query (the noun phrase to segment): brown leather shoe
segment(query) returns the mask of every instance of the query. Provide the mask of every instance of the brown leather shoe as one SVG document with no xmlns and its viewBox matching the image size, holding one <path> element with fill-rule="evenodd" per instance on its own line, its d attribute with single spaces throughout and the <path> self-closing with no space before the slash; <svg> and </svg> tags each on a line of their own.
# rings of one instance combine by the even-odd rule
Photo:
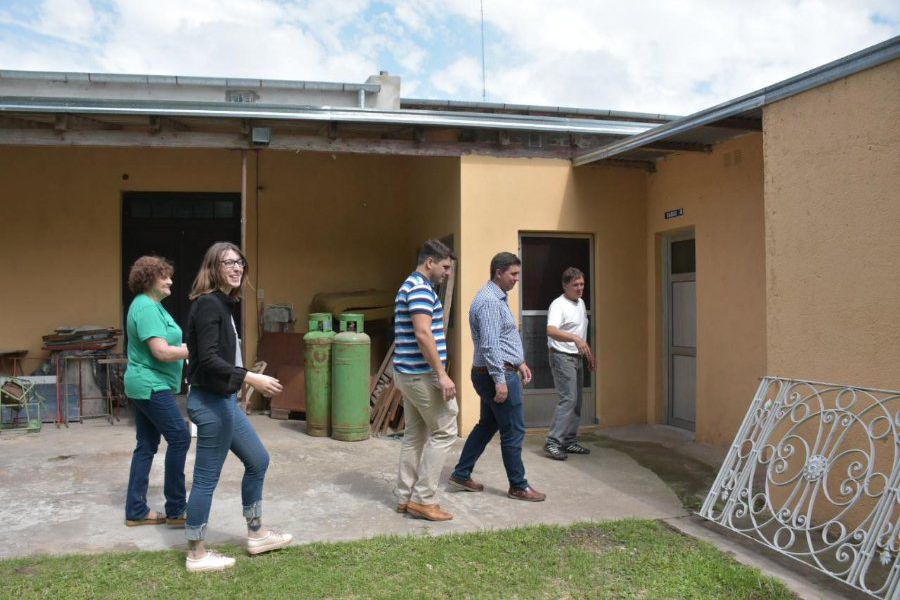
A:
<svg viewBox="0 0 900 600">
<path fill-rule="evenodd" d="M 476 492 L 480 492 L 484 490 L 483 484 L 477 482 L 470 478 L 464 479 L 451 475 L 448 480 L 450 487 L 463 491 Z"/>
<path fill-rule="evenodd" d="M 404 513 L 407 511 L 408 503 L 398 503 L 396 507 L 396 512 L 399 513 Z"/>
<path fill-rule="evenodd" d="M 421 504 L 410 501 L 407 505 L 406 512 L 410 515 L 417 518 L 422 518 L 431 521 L 445 521 L 453 519 L 453 515 L 441 509 L 439 504 Z"/>
<path fill-rule="evenodd" d="M 510 488 L 507 495 L 509 498 L 526 501 L 535 502 L 545 501 L 546 494 L 537 491 L 529 485 L 525 488 Z"/>
</svg>

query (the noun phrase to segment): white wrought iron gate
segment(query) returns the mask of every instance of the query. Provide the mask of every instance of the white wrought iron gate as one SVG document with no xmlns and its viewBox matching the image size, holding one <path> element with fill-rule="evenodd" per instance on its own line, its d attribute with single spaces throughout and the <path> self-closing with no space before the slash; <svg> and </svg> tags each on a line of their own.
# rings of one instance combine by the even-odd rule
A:
<svg viewBox="0 0 900 600">
<path fill-rule="evenodd" d="M 770 377 L 763 379 L 699 515 L 802 562 L 875 597 L 900 599 L 900 561 L 900 454 L 900 392 Z"/>
</svg>

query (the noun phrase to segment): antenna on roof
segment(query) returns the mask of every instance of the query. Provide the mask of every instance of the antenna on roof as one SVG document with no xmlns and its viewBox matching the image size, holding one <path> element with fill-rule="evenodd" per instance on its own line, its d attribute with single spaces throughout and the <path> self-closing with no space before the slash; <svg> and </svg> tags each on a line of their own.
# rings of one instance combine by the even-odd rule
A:
<svg viewBox="0 0 900 600">
<path fill-rule="evenodd" d="M 485 61 L 484 38 L 484 8 L 483 10 L 484 1 L 480 0 L 481 14 L 481 42 L 482 76 L 482 100 L 485 101 L 486 99 L 485 72 Z"/>
</svg>

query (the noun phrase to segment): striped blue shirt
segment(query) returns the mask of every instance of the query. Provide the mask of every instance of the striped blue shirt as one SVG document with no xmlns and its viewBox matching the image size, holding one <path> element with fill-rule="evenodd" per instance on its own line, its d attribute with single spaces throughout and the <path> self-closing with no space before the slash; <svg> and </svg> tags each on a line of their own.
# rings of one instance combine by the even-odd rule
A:
<svg viewBox="0 0 900 600">
<path fill-rule="evenodd" d="M 431 319 L 431 329 L 440 359 L 446 368 L 447 361 L 447 347 L 444 326 L 444 313 L 442 305 L 431 282 L 418 271 L 414 271 L 402 284 L 395 298 L 395 321 L 394 325 L 395 341 L 395 352 L 393 362 L 394 369 L 399 372 L 409 374 L 417 374 L 428 373 L 433 371 L 421 351 L 415 335 L 412 319 L 412 314 L 427 314 Z"/>
<path fill-rule="evenodd" d="M 504 362 L 517 367 L 524 363 L 524 352 L 521 338 L 512 313 L 508 305 L 507 296 L 493 281 L 489 281 L 476 295 L 470 308 L 469 319 L 474 348 L 473 367 L 487 367 L 489 373 L 496 384 L 505 384 Z"/>
</svg>

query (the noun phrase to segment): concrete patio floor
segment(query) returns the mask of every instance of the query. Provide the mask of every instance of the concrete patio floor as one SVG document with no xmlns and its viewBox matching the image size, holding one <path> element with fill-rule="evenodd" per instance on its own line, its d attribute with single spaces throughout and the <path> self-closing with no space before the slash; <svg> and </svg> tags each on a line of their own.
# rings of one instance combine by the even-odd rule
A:
<svg viewBox="0 0 900 600">
<path fill-rule="evenodd" d="M 848 597 L 853 591 L 807 568 L 761 552 L 758 547 L 705 526 L 682 505 L 704 495 L 725 451 L 692 443 L 690 433 L 664 426 L 626 428 L 586 434 L 581 439 L 592 451 L 591 456 L 572 456 L 565 462 L 552 461 L 543 455 L 541 432 L 528 433 L 523 455 L 530 484 L 548 495 L 546 502 L 530 503 L 508 499 L 498 440 L 491 442 L 472 476 L 486 485 L 483 493 L 451 492 L 442 484 L 438 502 L 455 517 L 452 521 L 433 523 L 395 513 L 393 493 L 400 442 L 395 438 L 377 438 L 349 443 L 307 436 L 303 421 L 278 421 L 259 414 L 250 418 L 272 457 L 263 498 L 264 522 L 291 532 L 298 544 L 366 538 L 384 534 L 427 535 L 506 528 L 530 524 L 561 524 L 629 518 L 659 519 L 673 527 L 717 545 L 740 560 L 784 581 L 798 596 L 812 598 Z M 135 433 L 127 415 L 114 426 L 97 419 L 59 428 L 47 423 L 39 434 L 1 433 L 0 444 L 0 516 L 5 526 L 0 538 L 0 558 L 47 554 L 186 548 L 183 531 L 157 526 L 125 528 L 123 503 Z M 228 457 L 214 498 L 207 537 L 209 545 L 225 542 L 241 543 L 246 533 L 240 498 L 241 465 L 234 456 Z M 148 497 L 153 508 L 162 510 L 163 455 L 166 444 L 162 442 L 152 470 Z M 445 482 L 464 442 L 459 440 L 450 454 L 442 477 Z M 194 457 L 193 444 L 185 467 L 189 489 Z"/>
</svg>

